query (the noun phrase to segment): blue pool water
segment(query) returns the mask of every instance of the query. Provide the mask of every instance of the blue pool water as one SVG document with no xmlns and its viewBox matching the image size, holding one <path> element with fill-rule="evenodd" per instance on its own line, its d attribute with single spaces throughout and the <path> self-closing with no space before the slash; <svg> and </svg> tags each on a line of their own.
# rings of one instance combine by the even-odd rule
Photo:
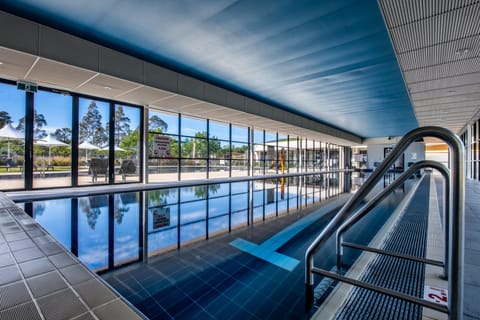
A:
<svg viewBox="0 0 480 320">
<path fill-rule="evenodd" d="M 333 181 L 343 181 L 336 176 L 329 181 L 325 179 L 316 183 L 308 181 L 300 187 L 297 178 L 287 178 L 282 187 L 282 180 L 263 180 L 204 185 L 139 192 L 111 194 L 40 201 L 25 204 L 24 208 L 30 214 L 49 232 L 92 270 L 99 271 L 111 269 L 123 264 L 144 259 L 144 251 L 149 256 L 171 249 L 178 248 L 191 242 L 210 238 L 214 235 L 259 222 L 269 218 L 319 202 L 348 190 Z"/>
<path fill-rule="evenodd" d="M 304 255 L 307 247 L 315 237 L 328 223 L 336 210 L 326 211 L 279 245 L 272 245 L 284 231 L 310 217 L 303 214 L 285 214 L 349 191 L 342 183 L 329 183 L 324 179 L 314 183 L 310 181 L 300 187 L 296 180 L 287 181 L 284 187 L 277 181 L 239 182 L 138 192 L 38 201 L 24 205 L 25 209 L 51 233 L 93 270 L 102 272 L 103 278 L 150 319 L 204 318 L 231 319 L 256 319 L 305 318 L 304 287 Z M 408 181 L 403 188 L 397 190 L 345 234 L 345 240 L 366 245 L 388 218 L 415 181 Z M 262 256 L 257 256 L 231 245 L 241 239 L 299 262 L 291 268 L 283 268 Z M 335 263 L 334 239 L 329 239 L 316 256 L 314 265 L 329 270 Z M 350 265 L 360 253 L 356 250 L 345 250 L 344 263 Z M 282 219 L 274 219 L 272 223 L 263 223 L 264 219 L 284 214 Z M 191 241 L 198 241 L 195 245 L 186 247 Z M 132 263 L 148 259 L 148 263 Z M 251 224 L 254 228 L 239 228 Z M 170 250 L 184 246 L 182 250 Z M 214 238 L 219 233 L 226 235 Z M 314 209 L 312 214 L 322 209 Z M 237 228 L 236 232 L 227 232 Z"/>
</svg>

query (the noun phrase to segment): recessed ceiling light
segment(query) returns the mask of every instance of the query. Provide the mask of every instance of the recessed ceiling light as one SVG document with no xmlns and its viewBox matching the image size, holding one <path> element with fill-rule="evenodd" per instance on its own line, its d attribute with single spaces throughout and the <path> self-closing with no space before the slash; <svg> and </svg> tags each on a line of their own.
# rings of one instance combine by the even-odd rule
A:
<svg viewBox="0 0 480 320">
<path fill-rule="evenodd" d="M 112 88 L 113 87 L 107 86 L 102 87 L 106 90 L 112 90 Z"/>
<path fill-rule="evenodd" d="M 0 61 L 0 65 L 4 64 L 2 63 L 4 62 Z"/>
<path fill-rule="evenodd" d="M 466 47 L 465 48 L 461 48 L 456 50 L 455 53 L 460 56 L 462 56 L 468 53 L 470 49 L 471 48 Z"/>
</svg>

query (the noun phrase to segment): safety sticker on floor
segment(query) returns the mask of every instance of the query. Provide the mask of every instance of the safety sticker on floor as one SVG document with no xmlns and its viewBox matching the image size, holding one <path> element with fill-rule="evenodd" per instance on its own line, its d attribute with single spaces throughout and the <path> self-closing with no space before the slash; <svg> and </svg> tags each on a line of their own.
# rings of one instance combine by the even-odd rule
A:
<svg viewBox="0 0 480 320">
<path fill-rule="evenodd" d="M 433 287 L 425 284 L 424 289 L 424 299 L 435 303 L 447 306 L 448 304 L 447 298 L 448 296 L 448 290 L 446 289 Z"/>
</svg>

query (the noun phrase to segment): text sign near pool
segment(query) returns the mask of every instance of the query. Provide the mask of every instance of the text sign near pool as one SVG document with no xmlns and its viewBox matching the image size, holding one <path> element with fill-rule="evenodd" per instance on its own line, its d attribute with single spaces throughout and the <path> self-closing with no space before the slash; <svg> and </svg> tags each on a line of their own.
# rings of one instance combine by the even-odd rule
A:
<svg viewBox="0 0 480 320">
<path fill-rule="evenodd" d="M 152 153 L 149 158 L 169 158 L 171 157 L 170 148 L 170 137 L 163 136 L 159 135 L 157 135 L 153 137 L 153 148 Z"/>
<path fill-rule="evenodd" d="M 446 289 L 433 287 L 425 284 L 424 289 L 424 299 L 432 302 L 446 306 L 448 306 L 448 299 L 447 301 L 448 294 L 448 290 Z"/>
<path fill-rule="evenodd" d="M 156 208 L 154 209 L 153 210 L 153 230 L 157 229 L 171 225 L 170 224 L 170 208 Z"/>
</svg>

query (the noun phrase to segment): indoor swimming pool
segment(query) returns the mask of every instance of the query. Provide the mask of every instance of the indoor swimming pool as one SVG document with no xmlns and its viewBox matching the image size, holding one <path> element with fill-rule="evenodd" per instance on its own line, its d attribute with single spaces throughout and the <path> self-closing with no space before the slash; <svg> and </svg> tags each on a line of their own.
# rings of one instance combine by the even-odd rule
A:
<svg viewBox="0 0 480 320">
<path fill-rule="evenodd" d="M 337 208 L 321 211 L 338 198 L 348 196 L 349 191 L 333 177 L 330 181 L 323 179 L 317 183 L 299 182 L 297 178 L 285 180 L 283 188 L 281 179 L 225 183 L 146 191 L 38 201 L 21 204 L 38 222 L 91 269 L 100 273 L 106 281 L 150 319 L 204 318 L 231 319 L 273 319 L 279 316 L 299 318 L 307 316 L 303 299 L 304 285 L 304 256 L 306 248 L 315 236 L 327 225 Z M 403 188 L 399 188 L 345 235 L 345 241 L 367 244 L 381 227 L 417 180 L 408 180 Z M 243 239 L 259 245 L 277 237 L 294 224 L 302 225 L 301 231 L 291 236 L 275 251 L 300 262 L 290 272 L 233 246 L 233 242 Z M 329 270 L 335 263 L 332 238 L 319 253 L 317 265 Z M 350 266 L 359 254 L 357 250 L 347 250 L 344 257 L 345 264 Z M 382 188 L 390 180 L 386 179 L 377 188 Z M 309 217 L 319 213 L 318 218 L 312 221 Z"/>
<path fill-rule="evenodd" d="M 115 268 L 126 263 L 145 260 L 149 256 L 184 246 L 189 243 L 204 239 L 281 215 L 321 202 L 351 189 L 351 183 L 343 183 L 346 179 L 337 173 L 320 179 L 315 176 L 308 176 L 301 182 L 299 177 L 211 184 L 137 192 L 131 192 L 45 200 L 21 204 L 23 208 L 51 234 L 92 270 L 99 271 Z"/>
</svg>

